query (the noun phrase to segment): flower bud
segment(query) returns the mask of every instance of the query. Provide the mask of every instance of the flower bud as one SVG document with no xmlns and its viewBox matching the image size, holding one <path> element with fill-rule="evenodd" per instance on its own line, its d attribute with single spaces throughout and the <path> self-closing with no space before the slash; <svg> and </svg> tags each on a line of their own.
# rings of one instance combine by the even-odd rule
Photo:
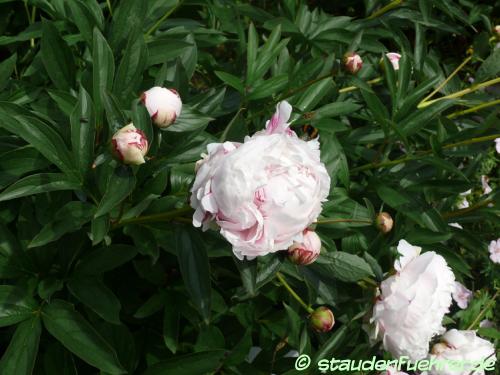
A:
<svg viewBox="0 0 500 375">
<path fill-rule="evenodd" d="M 332 312 L 327 306 L 322 306 L 314 310 L 310 317 L 310 321 L 313 328 L 315 330 L 318 332 L 329 332 L 333 327 L 335 323 L 334 316 Z"/>
<path fill-rule="evenodd" d="M 386 53 L 386 56 L 391 63 L 395 71 L 399 70 L 399 60 L 401 59 L 401 55 L 399 53 L 389 52 L 390 53 Z M 383 63 L 383 61 L 381 62 Z M 383 68 L 383 64 L 382 65 Z"/>
<path fill-rule="evenodd" d="M 383 234 L 390 232 L 393 226 L 393 220 L 391 216 L 386 212 L 382 212 L 377 215 L 376 220 L 376 226 Z"/>
<path fill-rule="evenodd" d="M 114 155 L 124 163 L 137 165 L 145 163 L 144 157 L 147 153 L 148 149 L 148 141 L 144 133 L 140 130 L 136 129 L 134 125 L 130 123 L 117 131 L 112 138 L 112 150 Z"/>
<path fill-rule="evenodd" d="M 349 52 L 344 55 L 344 63 L 346 70 L 353 74 L 355 74 L 359 71 L 361 70 L 363 62 L 360 56 L 357 54 L 353 52 Z"/>
<path fill-rule="evenodd" d="M 294 263 L 298 265 L 308 265 L 314 262 L 318 257 L 320 253 L 321 247 L 321 241 L 318 235 L 313 231 L 306 229 L 303 234 L 303 242 L 299 243 L 295 242 L 289 247 L 288 251 L 289 259 Z"/>
<path fill-rule="evenodd" d="M 182 107 L 182 102 L 178 93 L 174 90 L 161 87 L 153 87 L 142 94 L 141 99 L 149 113 L 154 124 L 155 124 L 160 128 L 165 128 L 171 125 L 181 113 Z"/>
<path fill-rule="evenodd" d="M 496 25 L 495 27 L 494 25 L 493 31 L 494 35 L 498 38 L 500 39 L 500 25 Z"/>
</svg>

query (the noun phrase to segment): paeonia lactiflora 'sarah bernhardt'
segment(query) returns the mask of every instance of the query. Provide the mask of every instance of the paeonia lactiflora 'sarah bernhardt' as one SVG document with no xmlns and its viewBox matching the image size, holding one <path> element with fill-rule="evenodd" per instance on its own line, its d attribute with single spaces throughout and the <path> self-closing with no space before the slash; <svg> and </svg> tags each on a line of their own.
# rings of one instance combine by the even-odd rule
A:
<svg viewBox="0 0 500 375">
<path fill-rule="evenodd" d="M 305 141 L 297 137 L 296 133 L 290 129 L 288 122 L 292 108 L 286 101 L 278 104 L 276 112 L 266 124 L 265 129 L 245 138 L 243 143 L 226 142 L 208 145 L 208 154 L 198 163 L 196 178 L 192 188 L 191 205 L 195 210 L 193 218 L 193 225 L 207 229 L 210 222 L 214 221 L 220 229 L 220 233 L 232 244 L 234 253 L 240 260 L 244 257 L 252 258 L 281 250 L 285 250 L 295 242 L 302 243 L 305 229 L 316 220 L 322 209 L 322 203 L 326 200 L 330 187 L 330 178 L 324 165 L 320 160 L 319 143 L 317 139 Z"/>
</svg>

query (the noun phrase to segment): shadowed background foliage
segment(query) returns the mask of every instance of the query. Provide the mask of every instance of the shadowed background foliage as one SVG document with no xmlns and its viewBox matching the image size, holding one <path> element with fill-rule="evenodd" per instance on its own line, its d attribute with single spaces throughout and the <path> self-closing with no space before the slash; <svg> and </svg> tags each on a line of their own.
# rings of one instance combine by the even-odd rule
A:
<svg viewBox="0 0 500 375">
<path fill-rule="evenodd" d="M 459 280 L 476 294 L 466 311 L 454 307 L 444 324 L 459 328 L 477 328 L 481 319 L 495 320 L 495 301 L 500 271 L 488 258 L 488 244 L 499 235 L 499 157 L 493 141 L 500 136 L 498 115 L 500 50 L 493 27 L 498 20 L 498 1 L 334 1 L 135 0 L 0 0 L 0 316 L 1 374 L 208 374 L 295 374 L 291 349 L 318 359 L 330 357 L 360 359 L 389 356 L 377 345 L 372 346 L 363 328 L 372 309 L 376 285 L 390 272 L 396 254 L 394 246 L 401 239 L 443 255 Z M 312 266 L 294 266 L 282 251 L 251 261 L 238 261 L 217 231 L 200 232 L 190 226 L 192 212 L 187 203 L 195 164 L 210 142 L 242 141 L 245 136 L 263 128 L 278 101 L 287 99 L 294 108 L 293 128 L 304 140 L 319 134 L 322 158 L 332 178 L 332 189 L 316 228 L 323 242 L 322 256 Z M 163 131 L 153 126 L 138 97 L 153 85 L 175 88 L 183 98 L 183 112 L 174 125 Z M 130 122 L 146 133 L 151 145 L 148 162 L 138 167 L 125 166 L 112 159 L 108 145 L 113 132 Z M 277 273 L 310 306 L 328 305 L 337 319 L 330 333 L 315 333 L 309 325 L 307 313 L 276 277 Z M 344 71 L 342 55 L 353 50 L 361 55 L 364 68 L 355 76 Z M 387 211 L 394 219 L 394 229 L 385 235 L 372 224 L 379 211 Z M 400 68 L 396 72 L 383 56 L 388 52 L 401 52 Z M 481 328 L 479 334 L 492 341 L 500 338 L 496 328 Z M 484 194 L 480 176 L 488 176 L 493 193 Z M 247 358 L 252 347 L 262 348 L 256 358 Z M 447 225 L 456 221 L 463 229 Z"/>
</svg>

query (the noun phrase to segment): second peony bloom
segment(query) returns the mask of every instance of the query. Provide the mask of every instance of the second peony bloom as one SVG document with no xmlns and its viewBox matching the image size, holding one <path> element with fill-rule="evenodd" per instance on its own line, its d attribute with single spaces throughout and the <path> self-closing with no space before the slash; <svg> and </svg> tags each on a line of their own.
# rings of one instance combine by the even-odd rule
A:
<svg viewBox="0 0 500 375">
<path fill-rule="evenodd" d="M 270 253 L 286 249 L 295 242 L 303 242 L 303 232 L 319 215 L 330 190 L 330 178 L 324 165 L 320 160 L 319 141 L 315 139 L 307 142 L 298 138 L 294 131 L 290 129 L 288 121 L 290 117 L 292 108 L 287 101 L 278 104 L 276 112 L 266 124 L 265 130 L 259 131 L 251 137 L 247 136 L 242 144 L 229 142 L 208 145 L 208 154 L 197 165 L 197 174 L 192 188 L 191 205 L 195 210 L 192 225 L 206 229 L 213 220 L 220 228 L 221 234 L 232 244 L 235 255 L 240 259 L 246 256 L 250 259 Z"/>
</svg>

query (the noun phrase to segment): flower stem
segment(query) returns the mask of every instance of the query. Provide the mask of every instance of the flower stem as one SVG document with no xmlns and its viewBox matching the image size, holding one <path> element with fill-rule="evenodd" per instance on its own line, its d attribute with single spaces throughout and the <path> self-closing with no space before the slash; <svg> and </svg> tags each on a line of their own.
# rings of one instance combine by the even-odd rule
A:
<svg viewBox="0 0 500 375">
<path fill-rule="evenodd" d="M 472 58 L 472 55 L 470 55 L 440 84 L 427 96 L 421 101 L 419 105 L 426 102 L 431 98 L 453 78 Z"/>
<path fill-rule="evenodd" d="M 472 212 L 489 204 L 493 202 L 493 200 L 491 199 L 487 199 L 473 205 L 469 207 L 453 211 L 445 212 L 440 215 L 444 218 L 450 218 L 462 216 L 465 214 Z"/>
<path fill-rule="evenodd" d="M 500 99 L 498 99 L 493 101 L 479 104 L 479 105 L 474 106 L 465 110 L 454 112 L 448 115 L 447 116 L 448 119 L 452 119 L 466 114 L 476 112 L 482 109 L 499 104 L 500 104 Z"/>
<path fill-rule="evenodd" d="M 378 163 L 374 162 L 370 163 L 351 169 L 351 173 L 358 172 L 366 170 L 386 167 L 395 165 L 420 158 L 428 155 L 432 154 L 433 150 L 427 150 L 419 152 L 417 155 L 411 155 L 407 156 L 397 159 Z M 467 140 L 454 143 L 443 146 L 443 149 L 448 149 L 460 146 L 472 144 L 489 141 L 493 140 L 500 137 L 500 133 L 487 136 L 472 138 Z"/>
<path fill-rule="evenodd" d="M 284 277 L 280 272 L 277 272 L 276 275 L 281 284 L 285 287 L 290 294 L 311 314 L 314 310 L 304 302 L 300 296 L 295 292 L 287 282 Z"/>
<path fill-rule="evenodd" d="M 319 220 L 314 223 L 315 224 L 319 225 L 324 224 L 346 223 L 360 223 L 373 224 L 373 221 L 369 220 L 365 220 L 345 219 L 325 219 L 323 220 Z"/>
<path fill-rule="evenodd" d="M 499 288 L 496 292 L 485 307 L 482 309 L 475 319 L 469 326 L 467 329 L 468 330 L 469 330 L 473 329 L 482 318 L 486 312 L 491 306 L 495 301 L 496 297 L 499 295 L 500 291 L 500 289 Z"/>
<path fill-rule="evenodd" d="M 182 0 L 178 2 L 177 5 L 168 10 L 151 28 L 147 31 L 145 35 L 148 36 L 149 36 L 160 27 L 163 22 L 173 13 L 176 9 L 182 5 L 183 1 L 184 0 Z"/>
<path fill-rule="evenodd" d="M 473 85 L 468 88 L 436 99 L 419 103 L 416 108 L 422 109 L 436 102 L 447 99 L 451 99 L 458 98 L 478 90 L 482 88 L 490 86 L 500 82 L 500 77 Z"/>
<path fill-rule="evenodd" d="M 108 7 L 111 18 L 113 15 L 112 8 L 110 0 L 106 0 L 107 7 Z"/>
<path fill-rule="evenodd" d="M 381 8 L 366 18 L 369 19 L 373 19 L 379 17 L 389 11 L 399 6 L 402 2 L 402 0 L 395 0 Z"/>
<path fill-rule="evenodd" d="M 352 91 L 359 89 L 359 87 L 355 86 L 349 86 L 339 90 L 339 93 L 344 93 Z M 383 78 L 382 77 L 379 77 L 375 78 L 366 82 L 366 83 L 370 85 L 374 85 L 378 83 L 382 82 Z"/>
<path fill-rule="evenodd" d="M 192 212 L 192 207 L 182 207 L 184 208 L 177 209 L 170 211 L 158 214 L 147 215 L 123 220 L 120 221 L 113 226 L 113 229 L 129 224 L 141 224 L 154 222 L 158 222 L 171 221 L 184 214 Z"/>
</svg>

